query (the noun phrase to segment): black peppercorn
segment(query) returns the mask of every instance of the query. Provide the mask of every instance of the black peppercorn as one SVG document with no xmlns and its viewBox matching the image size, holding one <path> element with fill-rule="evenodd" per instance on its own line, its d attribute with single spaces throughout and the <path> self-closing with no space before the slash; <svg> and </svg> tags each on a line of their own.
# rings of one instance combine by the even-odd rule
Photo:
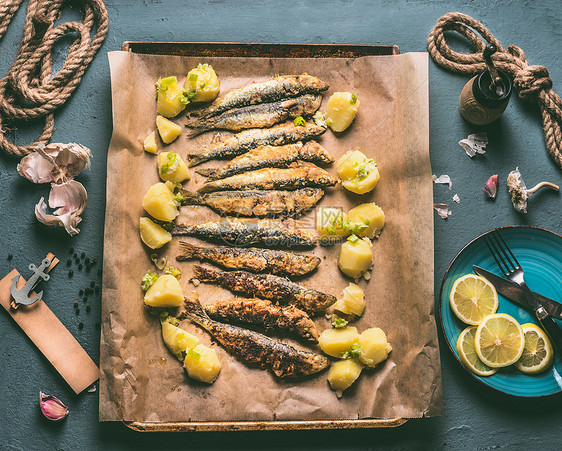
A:
<svg viewBox="0 0 562 451">
<path fill-rule="evenodd" d="M 79 315 L 80 311 L 77 307 L 75 310 L 76 315 Z"/>
<path fill-rule="evenodd" d="M 82 264 L 79 264 L 78 269 L 81 270 L 82 270 L 83 266 Z"/>
<path fill-rule="evenodd" d="M 91 306 L 88 305 L 86 309 L 87 312 L 89 313 L 91 310 Z"/>
<path fill-rule="evenodd" d="M 81 297 L 84 293 L 84 290 L 81 289 L 79 292 L 79 294 Z"/>
<path fill-rule="evenodd" d="M 83 301 L 86 302 L 87 302 L 88 298 L 87 296 L 84 296 Z"/>
<path fill-rule="evenodd" d="M 78 326 L 79 329 L 82 330 L 84 326 L 84 323 L 80 322 Z"/>
<path fill-rule="evenodd" d="M 81 252 L 81 258 L 84 258 L 85 256 L 85 252 Z"/>
<path fill-rule="evenodd" d="M 78 307 L 78 303 L 76 300 L 74 303 L 74 307 L 77 308 Z"/>
<path fill-rule="evenodd" d="M 73 270 L 69 270 L 68 274 L 69 276 L 73 276 L 74 272 Z"/>
<path fill-rule="evenodd" d="M 90 258 L 88 257 L 85 258 L 85 263 L 88 264 L 90 263 Z"/>
<path fill-rule="evenodd" d="M 73 255 L 74 258 L 77 258 L 78 256 L 77 252 L 76 254 L 75 252 Z"/>
<path fill-rule="evenodd" d="M 8 260 L 10 260 L 14 257 L 13 256 L 10 252 L 10 254 L 8 254 Z"/>
<path fill-rule="evenodd" d="M 67 266 L 70 267 L 72 263 L 72 262 L 69 258 L 67 261 Z"/>
</svg>

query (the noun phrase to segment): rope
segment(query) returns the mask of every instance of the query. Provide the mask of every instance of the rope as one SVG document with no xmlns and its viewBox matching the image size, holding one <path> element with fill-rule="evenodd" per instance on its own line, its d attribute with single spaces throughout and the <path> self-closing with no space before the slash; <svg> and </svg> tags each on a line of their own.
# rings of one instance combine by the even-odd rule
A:
<svg viewBox="0 0 562 451">
<path fill-rule="evenodd" d="M 54 125 L 54 111 L 65 103 L 81 81 L 85 71 L 104 40 L 108 29 L 108 16 L 103 0 L 84 0 L 80 2 L 84 8 L 84 22 L 69 22 L 54 26 L 68 0 L 29 0 L 22 42 L 16 59 L 6 76 L 0 80 L 0 149 L 11 155 L 23 156 L 33 151 L 38 144 L 42 143 L 46 144 L 52 137 Z M 44 118 L 45 122 L 42 133 L 32 145 L 18 146 L 8 140 L 4 129 L 7 121 L 29 120 Z M 69 50 L 62 68 L 53 75 L 53 54 L 56 41 L 69 33 L 77 35 Z M 23 0 L 0 0 L 0 40 L 4 35 L 8 26 Z M 97 28 L 92 39 L 92 33 L 97 22 Z"/>
<path fill-rule="evenodd" d="M 509 45 L 506 51 L 487 28 L 470 16 L 456 12 L 443 15 L 438 21 L 429 35 L 427 46 L 431 56 L 437 64 L 451 71 L 471 75 L 484 71 L 486 67 L 482 54 L 487 42 L 495 45 L 498 51 L 492 55 L 495 66 L 513 77 L 515 87 L 519 92 L 519 98 L 538 101 L 541 112 L 546 144 L 551 156 L 562 169 L 562 100 L 552 89 L 552 81 L 545 66 L 537 65 L 529 65 L 522 50 L 514 45 Z M 472 54 L 464 54 L 453 51 L 446 42 L 444 35 L 444 31 L 455 31 L 467 38 L 477 52 Z M 479 33 L 483 39 L 478 36 L 475 31 Z"/>
</svg>

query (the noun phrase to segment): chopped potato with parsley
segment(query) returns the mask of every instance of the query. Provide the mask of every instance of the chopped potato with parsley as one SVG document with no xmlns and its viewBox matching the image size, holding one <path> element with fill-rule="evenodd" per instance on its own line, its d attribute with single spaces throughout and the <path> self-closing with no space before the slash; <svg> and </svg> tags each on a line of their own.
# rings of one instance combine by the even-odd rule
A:
<svg viewBox="0 0 562 451">
<path fill-rule="evenodd" d="M 364 203 L 352 209 L 348 212 L 348 219 L 350 223 L 350 226 L 358 236 L 365 237 L 372 239 L 379 236 L 385 224 L 385 216 L 383 210 L 374 203 Z"/>
<path fill-rule="evenodd" d="M 318 340 L 320 348 L 328 355 L 335 357 L 342 357 L 342 355 L 351 350 L 352 346 L 359 341 L 359 335 L 355 327 L 346 326 L 346 327 L 334 329 L 327 329 L 323 331 Z"/>
<path fill-rule="evenodd" d="M 391 345 L 387 342 L 387 337 L 383 330 L 379 328 L 371 328 L 364 331 L 360 334 L 358 342 L 361 347 L 361 350 L 359 358 L 362 363 L 367 366 L 373 367 L 387 359 L 388 355 L 392 350 Z"/>
<path fill-rule="evenodd" d="M 373 257 L 371 245 L 371 241 L 367 238 L 360 239 L 357 235 L 352 235 L 341 245 L 338 263 L 339 269 L 346 275 L 353 278 L 359 278 L 371 267 Z"/>
<path fill-rule="evenodd" d="M 341 397 L 344 391 L 352 385 L 359 377 L 363 368 L 363 366 L 354 359 L 345 359 L 333 363 L 328 373 L 327 378 L 331 388 L 335 391 L 338 397 Z"/>
<path fill-rule="evenodd" d="M 351 282 L 343 291 L 343 298 L 338 300 L 334 305 L 335 310 L 346 315 L 362 316 L 365 308 L 365 298 L 364 291 L 357 285 Z"/>
<path fill-rule="evenodd" d="M 328 101 L 326 112 L 327 123 L 332 130 L 336 132 L 343 132 L 351 125 L 357 113 L 360 103 L 355 94 L 350 92 L 335 92 Z"/>
<path fill-rule="evenodd" d="M 220 89 L 220 83 L 218 77 L 210 64 L 199 64 L 196 68 L 191 70 L 187 75 L 184 86 L 187 93 L 188 99 L 192 102 L 208 102 L 213 100 L 218 96 Z"/>
<path fill-rule="evenodd" d="M 150 287 L 145 294 L 144 301 L 148 306 L 155 307 L 178 307 L 183 302 L 184 298 L 181 287 L 178 281 L 173 275 L 166 274 L 159 277 Z"/>
<path fill-rule="evenodd" d="M 322 240 L 337 240 L 350 234 L 346 229 L 347 219 L 346 214 L 341 209 L 328 207 L 320 207 L 317 212 L 317 231 Z"/>
<path fill-rule="evenodd" d="M 161 78 L 156 82 L 157 94 L 157 113 L 165 117 L 170 118 L 174 117 L 181 113 L 189 102 L 185 89 L 179 85 L 176 76 L 171 76 L 169 77 Z"/>
<path fill-rule="evenodd" d="M 380 177 L 376 161 L 368 158 L 359 150 L 355 150 L 349 151 L 340 158 L 337 163 L 337 171 L 339 176 L 342 180 L 342 185 L 348 190 L 357 194 L 363 194 L 373 190 L 379 181 Z"/>
<path fill-rule="evenodd" d="M 190 173 L 188 168 L 181 156 L 174 152 L 163 152 L 158 155 L 158 160 L 157 162 L 159 175 L 162 180 L 180 183 L 190 179 Z"/>
<path fill-rule="evenodd" d="M 146 212 L 156 219 L 167 222 L 173 221 L 179 214 L 176 197 L 167 184 L 160 182 L 151 186 L 142 201 L 142 205 Z"/>
<path fill-rule="evenodd" d="M 153 131 L 146 137 L 143 143 L 143 147 L 146 152 L 154 154 L 157 154 L 158 148 L 156 140 L 156 133 L 157 132 Z"/>
<path fill-rule="evenodd" d="M 165 144 L 169 144 L 175 140 L 181 133 L 181 127 L 173 122 L 160 115 L 156 119 L 156 123 L 159 134 L 162 140 Z"/>
<path fill-rule="evenodd" d="M 189 376 L 190 377 L 199 381 L 210 384 L 215 381 L 221 369 L 221 363 L 215 350 L 204 345 L 199 344 L 192 349 L 187 349 L 184 361 L 184 366 Z"/>
<path fill-rule="evenodd" d="M 141 217 L 139 223 L 140 233 L 141 239 L 145 245 L 152 249 L 156 249 L 160 248 L 166 244 L 171 241 L 172 237 L 170 233 L 164 229 L 158 224 L 154 223 L 150 218 Z"/>
<path fill-rule="evenodd" d="M 162 336 L 165 343 L 168 348 L 178 359 L 183 360 L 185 352 L 189 349 L 191 349 L 198 345 L 200 339 L 170 322 L 170 320 L 166 320 L 162 322 Z"/>
</svg>

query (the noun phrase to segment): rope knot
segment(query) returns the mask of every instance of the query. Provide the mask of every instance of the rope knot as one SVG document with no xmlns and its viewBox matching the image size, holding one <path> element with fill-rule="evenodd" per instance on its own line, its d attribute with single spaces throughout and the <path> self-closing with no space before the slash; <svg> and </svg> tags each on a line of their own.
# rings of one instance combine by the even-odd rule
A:
<svg viewBox="0 0 562 451">
<path fill-rule="evenodd" d="M 534 65 L 522 68 L 521 70 L 517 72 L 514 78 L 514 86 L 519 90 L 519 96 L 523 99 L 527 99 L 538 95 L 540 91 L 548 90 L 552 88 L 552 81 L 549 76 L 547 68 L 541 65 Z"/>
</svg>

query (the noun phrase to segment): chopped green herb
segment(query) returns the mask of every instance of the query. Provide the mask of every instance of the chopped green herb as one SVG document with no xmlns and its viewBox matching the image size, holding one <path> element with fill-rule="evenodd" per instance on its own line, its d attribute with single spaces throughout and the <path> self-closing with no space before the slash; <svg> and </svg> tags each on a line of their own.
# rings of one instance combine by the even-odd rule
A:
<svg viewBox="0 0 562 451">
<path fill-rule="evenodd" d="M 165 230 L 167 231 L 171 231 L 174 227 L 174 223 L 172 222 L 167 222 L 160 221 L 156 222 Z"/>
<path fill-rule="evenodd" d="M 196 90 L 192 89 L 191 89 L 187 92 L 187 96 L 189 100 L 190 100 L 194 98 L 195 98 L 196 94 Z"/>
<path fill-rule="evenodd" d="M 302 116 L 299 116 L 295 118 L 294 121 L 295 126 L 304 126 L 306 125 L 306 121 L 305 120 Z"/>
<path fill-rule="evenodd" d="M 149 269 L 143 277 L 141 282 L 141 286 L 144 291 L 146 291 L 155 283 L 158 278 L 158 276 L 156 273 L 152 273 Z"/>
<path fill-rule="evenodd" d="M 331 118 L 327 118 L 326 121 L 327 126 L 331 126 L 333 124 L 333 120 Z"/>
<path fill-rule="evenodd" d="M 159 256 L 155 253 L 154 253 L 150 255 L 150 258 L 153 263 L 156 267 L 157 269 L 162 270 L 166 265 L 167 261 L 167 257 L 164 257 L 159 260 L 158 257 Z"/>
<path fill-rule="evenodd" d="M 196 82 L 198 78 L 198 75 L 194 73 L 190 74 L 189 78 L 189 82 Z"/>
<path fill-rule="evenodd" d="M 172 267 L 168 267 L 165 269 L 165 273 L 168 274 L 172 275 L 178 279 L 178 281 L 181 277 L 181 270 L 177 269 L 179 268 Z"/>
<path fill-rule="evenodd" d="M 169 316 L 169 313 L 165 311 L 161 311 L 159 315 L 161 323 L 162 322 L 166 322 Z"/>
<path fill-rule="evenodd" d="M 199 353 L 191 349 L 190 349 L 186 351 L 187 356 L 188 356 L 196 360 L 200 360 L 201 356 Z"/>
<path fill-rule="evenodd" d="M 204 82 L 200 84 L 199 87 L 200 89 L 204 89 L 205 85 L 206 87 L 206 82 Z"/>
<path fill-rule="evenodd" d="M 332 225 L 328 225 L 327 227 L 326 225 L 326 232 L 330 235 L 335 235 L 336 232 L 335 231 L 334 227 Z"/>
<path fill-rule="evenodd" d="M 355 93 L 352 93 L 351 96 L 350 103 L 353 104 L 357 103 L 357 97 Z"/>
<path fill-rule="evenodd" d="M 364 222 L 364 224 L 368 227 L 370 224 L 371 223 L 369 219 L 365 219 Z"/>
<path fill-rule="evenodd" d="M 177 79 L 176 76 L 168 76 L 170 77 L 166 77 L 159 80 L 161 83 L 166 84 L 177 83 Z"/>
<path fill-rule="evenodd" d="M 353 244 L 357 243 L 359 241 L 359 237 L 357 235 L 353 234 L 347 238 L 347 241 L 351 242 Z"/>
<path fill-rule="evenodd" d="M 179 164 L 178 156 L 177 154 L 173 152 L 169 152 L 167 155 L 167 159 L 165 164 L 161 167 L 160 172 L 161 174 L 165 174 L 169 172 L 174 172 Z"/>
<path fill-rule="evenodd" d="M 186 93 L 184 92 L 181 96 L 179 100 L 181 104 L 186 105 L 190 103 L 189 98 L 188 98 Z"/>
<path fill-rule="evenodd" d="M 355 359 L 359 359 L 360 356 L 362 352 L 362 348 L 360 344 L 356 343 L 352 345 L 351 349 L 347 351 L 340 354 L 341 359 L 351 359 L 351 358 Z"/>
<path fill-rule="evenodd" d="M 185 197 L 181 195 L 177 195 L 172 198 L 173 202 L 179 207 L 185 199 Z"/>
<path fill-rule="evenodd" d="M 338 329 L 346 327 L 348 323 L 348 321 L 342 318 L 335 316 L 337 317 L 333 317 L 332 323 L 332 327 L 336 329 Z"/>
</svg>

